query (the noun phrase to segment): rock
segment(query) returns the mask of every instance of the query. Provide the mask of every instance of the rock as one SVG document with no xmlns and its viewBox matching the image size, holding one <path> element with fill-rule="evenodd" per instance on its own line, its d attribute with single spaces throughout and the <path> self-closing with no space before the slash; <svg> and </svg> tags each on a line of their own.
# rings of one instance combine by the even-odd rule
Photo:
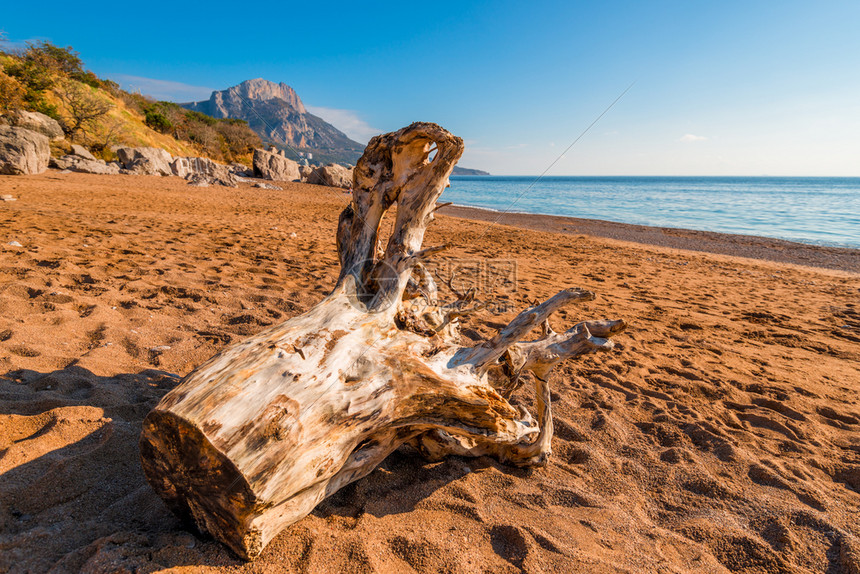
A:
<svg viewBox="0 0 860 574">
<path fill-rule="evenodd" d="M 116 175 L 120 173 L 120 167 L 114 162 L 108 163 L 102 160 L 96 159 L 87 159 L 78 155 L 67 155 L 60 158 L 52 158 L 50 161 L 50 167 L 63 170 L 67 170 L 75 172 L 96 174 L 103 175 Z"/>
<path fill-rule="evenodd" d="M 27 129 L 43 135 L 54 141 L 64 140 L 64 133 L 59 123 L 55 120 L 41 113 L 21 110 L 14 110 L 2 117 L 2 123 L 15 127 Z"/>
<path fill-rule="evenodd" d="M 160 175 L 165 176 L 174 175 L 171 168 L 172 156 L 163 149 L 150 147 L 143 147 L 141 148 L 118 148 L 116 151 L 119 161 L 125 169 L 136 174 L 143 175 Z"/>
<path fill-rule="evenodd" d="M 40 133 L 23 128 L 3 125 L 0 129 L 0 174 L 13 175 L 25 175 L 42 173 L 47 169 L 50 156 L 50 146 L 48 137 Z"/>
<path fill-rule="evenodd" d="M 15 197 L 11 195 L 3 195 L 1 196 L 0 197 L 0 201 L 9 202 L 16 201 Z"/>
<path fill-rule="evenodd" d="M 238 180 L 236 177 L 229 173 L 222 177 L 200 173 L 195 174 L 191 174 L 186 177 L 189 185 L 201 187 L 207 187 L 211 185 L 218 185 L 226 187 L 238 187 Z"/>
<path fill-rule="evenodd" d="M 302 182 L 306 182 L 308 178 L 314 170 L 314 168 L 308 165 L 303 165 L 299 167 L 300 171 L 300 177 Z"/>
<path fill-rule="evenodd" d="M 218 178 L 226 178 L 232 173 L 229 167 L 218 163 L 208 158 L 198 157 L 176 157 L 171 164 L 172 174 L 180 177 L 187 178 L 192 175 L 197 175 L 212 176 Z"/>
<path fill-rule="evenodd" d="M 295 181 L 300 179 L 299 167 L 297 163 L 278 154 L 255 148 L 253 158 L 253 167 L 255 176 L 274 181 Z"/>
<path fill-rule="evenodd" d="M 188 177 L 188 185 L 198 187 L 209 187 L 211 184 L 207 177 L 202 175 L 192 175 Z"/>
<path fill-rule="evenodd" d="M 72 154 L 88 160 L 96 160 L 96 158 L 91 154 L 89 150 L 80 145 L 76 144 L 71 145 Z"/>
<path fill-rule="evenodd" d="M 353 179 L 353 171 L 338 164 L 330 164 L 314 169 L 307 179 L 308 183 L 333 187 L 351 188 Z"/>
<path fill-rule="evenodd" d="M 23 247 L 22 244 L 17 241 L 12 241 L 6 244 L 9 246 L 16 247 Z"/>
<path fill-rule="evenodd" d="M 238 177 L 244 178 L 248 178 L 253 177 L 254 173 L 252 168 L 242 164 L 234 163 L 229 166 L 230 172 L 234 175 Z"/>
<path fill-rule="evenodd" d="M 256 183 L 251 187 L 272 190 L 281 190 L 284 189 L 280 187 L 272 184 L 262 183 Z"/>
<path fill-rule="evenodd" d="M 208 158 L 196 157 L 178 157 L 170 164 L 173 174 L 189 180 L 189 184 L 197 186 L 220 185 L 230 187 L 238 187 L 238 178 L 232 174 L 230 167 L 218 163 Z"/>
<path fill-rule="evenodd" d="M 95 174 L 106 175 L 118 175 L 120 172 L 119 167 L 112 163 L 108 164 L 102 160 L 93 160 L 81 159 L 74 166 L 70 168 L 72 171 Z"/>
</svg>

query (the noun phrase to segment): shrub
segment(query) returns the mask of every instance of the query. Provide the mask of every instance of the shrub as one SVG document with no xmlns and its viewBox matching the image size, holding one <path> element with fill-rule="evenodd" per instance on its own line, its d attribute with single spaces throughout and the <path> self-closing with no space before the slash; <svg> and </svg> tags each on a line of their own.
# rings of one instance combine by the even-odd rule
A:
<svg viewBox="0 0 860 574">
<path fill-rule="evenodd" d="M 204 114 L 200 112 L 189 110 L 185 110 L 185 115 L 189 120 L 193 122 L 202 123 L 208 126 L 213 126 L 219 121 L 210 116 Z"/>
<path fill-rule="evenodd" d="M 23 87 L 17 79 L 7 74 L 0 68 L 0 112 L 22 107 L 25 91 Z"/>
<path fill-rule="evenodd" d="M 231 119 L 219 120 L 215 128 L 224 140 L 223 151 L 225 158 L 230 161 L 234 161 L 241 157 L 252 153 L 255 148 L 263 146 L 260 137 L 250 129 L 247 122 L 243 120 Z"/>
<path fill-rule="evenodd" d="M 145 124 L 151 128 L 162 133 L 166 133 L 173 128 L 173 124 L 161 113 L 153 108 L 145 110 Z"/>
</svg>

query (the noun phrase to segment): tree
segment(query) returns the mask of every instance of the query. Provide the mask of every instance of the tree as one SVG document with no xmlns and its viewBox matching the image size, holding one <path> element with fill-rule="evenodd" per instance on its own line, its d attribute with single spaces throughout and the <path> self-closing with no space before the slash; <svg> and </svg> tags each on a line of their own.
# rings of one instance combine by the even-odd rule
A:
<svg viewBox="0 0 860 574">
<path fill-rule="evenodd" d="M 91 150 L 95 153 L 102 153 L 106 149 L 112 145 L 118 143 L 126 125 L 120 120 L 115 118 L 103 123 L 100 133 L 94 136 L 90 145 Z"/>
<path fill-rule="evenodd" d="M 57 87 L 54 91 L 63 103 L 67 116 L 62 118 L 61 125 L 67 136 L 72 139 L 80 133 L 88 134 L 99 119 L 106 115 L 113 107 L 112 103 L 95 95 L 92 88 L 73 81 L 69 81 Z"/>
</svg>

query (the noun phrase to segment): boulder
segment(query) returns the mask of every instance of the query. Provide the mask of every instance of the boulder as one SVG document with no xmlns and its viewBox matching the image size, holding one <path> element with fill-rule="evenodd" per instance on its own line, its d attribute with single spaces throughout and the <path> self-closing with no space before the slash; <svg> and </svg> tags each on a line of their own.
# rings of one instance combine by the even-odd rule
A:
<svg viewBox="0 0 860 574">
<path fill-rule="evenodd" d="M 337 164 L 329 164 L 314 169 L 307 179 L 308 183 L 333 187 L 351 188 L 353 180 L 353 170 Z"/>
<path fill-rule="evenodd" d="M 280 187 L 275 185 L 266 183 L 258 182 L 259 183 L 255 183 L 252 187 L 270 190 L 281 190 L 284 189 Z"/>
<path fill-rule="evenodd" d="M 259 149 L 254 149 L 253 162 L 254 176 L 269 180 L 278 181 L 296 181 L 300 179 L 299 167 L 297 163 L 278 154 Z"/>
<path fill-rule="evenodd" d="M 94 161 L 97 159 L 87 149 L 80 145 L 76 144 L 71 144 L 72 155 L 78 156 L 85 159 Z"/>
<path fill-rule="evenodd" d="M 171 167 L 172 157 L 168 152 L 162 149 L 150 147 L 143 147 L 141 148 L 118 148 L 116 151 L 119 161 L 123 166 L 125 170 L 141 175 L 160 175 L 165 176 L 174 175 Z"/>
<path fill-rule="evenodd" d="M 83 173 L 87 173 L 103 175 L 116 175 L 120 173 L 120 167 L 114 162 L 108 163 L 102 160 L 96 159 L 89 159 L 76 155 L 67 155 L 60 158 L 52 158 L 50 161 L 50 167 L 62 170 L 66 170 Z"/>
<path fill-rule="evenodd" d="M 0 119 L 5 124 L 30 130 L 48 137 L 52 141 L 64 140 L 64 133 L 59 123 L 55 120 L 42 113 L 22 110 L 12 110 Z"/>
<path fill-rule="evenodd" d="M 299 169 L 300 169 L 300 177 L 302 182 L 306 182 L 311 174 L 314 170 L 314 168 L 308 165 L 301 165 Z"/>
<path fill-rule="evenodd" d="M 220 164 L 208 158 L 196 157 L 178 157 L 171 162 L 172 173 L 189 181 L 189 185 L 204 187 L 211 185 L 220 185 L 230 187 L 238 187 L 238 178 L 233 174 L 230 166 Z"/>
<path fill-rule="evenodd" d="M 227 178 L 231 172 L 230 167 L 225 165 L 220 164 L 208 158 L 198 157 L 177 157 L 171 163 L 172 174 L 180 177 L 187 178 L 192 175 L 199 175 L 212 176 L 220 178 Z"/>
<path fill-rule="evenodd" d="M 47 136 L 25 128 L 2 125 L 0 129 L 0 174 L 13 175 L 25 175 L 42 173 L 47 169 L 50 156 L 50 144 Z"/>
</svg>

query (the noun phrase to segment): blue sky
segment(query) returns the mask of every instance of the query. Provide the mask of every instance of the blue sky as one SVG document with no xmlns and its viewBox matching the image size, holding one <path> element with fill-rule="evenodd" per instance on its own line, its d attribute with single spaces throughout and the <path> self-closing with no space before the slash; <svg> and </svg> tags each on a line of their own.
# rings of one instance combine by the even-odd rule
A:
<svg viewBox="0 0 860 574">
<path fill-rule="evenodd" d="M 860 175 L 860 2 L 732 2 L 688 2 L 579 2 L 289 3 L 250 4 L 246 13 L 236 3 L 148 3 L 130 8 L 70 10 L 67 3 L 6 3 L 0 25 L 12 43 L 41 38 L 76 48 L 92 71 L 161 98 L 182 101 L 206 98 L 212 89 L 222 89 L 249 78 L 262 77 L 292 85 L 309 108 L 360 141 L 418 120 L 437 122 L 466 140 L 467 150 L 460 165 L 485 169 L 495 174 L 540 174 L 633 81 L 635 86 L 552 168 L 549 175 Z"/>
</svg>

